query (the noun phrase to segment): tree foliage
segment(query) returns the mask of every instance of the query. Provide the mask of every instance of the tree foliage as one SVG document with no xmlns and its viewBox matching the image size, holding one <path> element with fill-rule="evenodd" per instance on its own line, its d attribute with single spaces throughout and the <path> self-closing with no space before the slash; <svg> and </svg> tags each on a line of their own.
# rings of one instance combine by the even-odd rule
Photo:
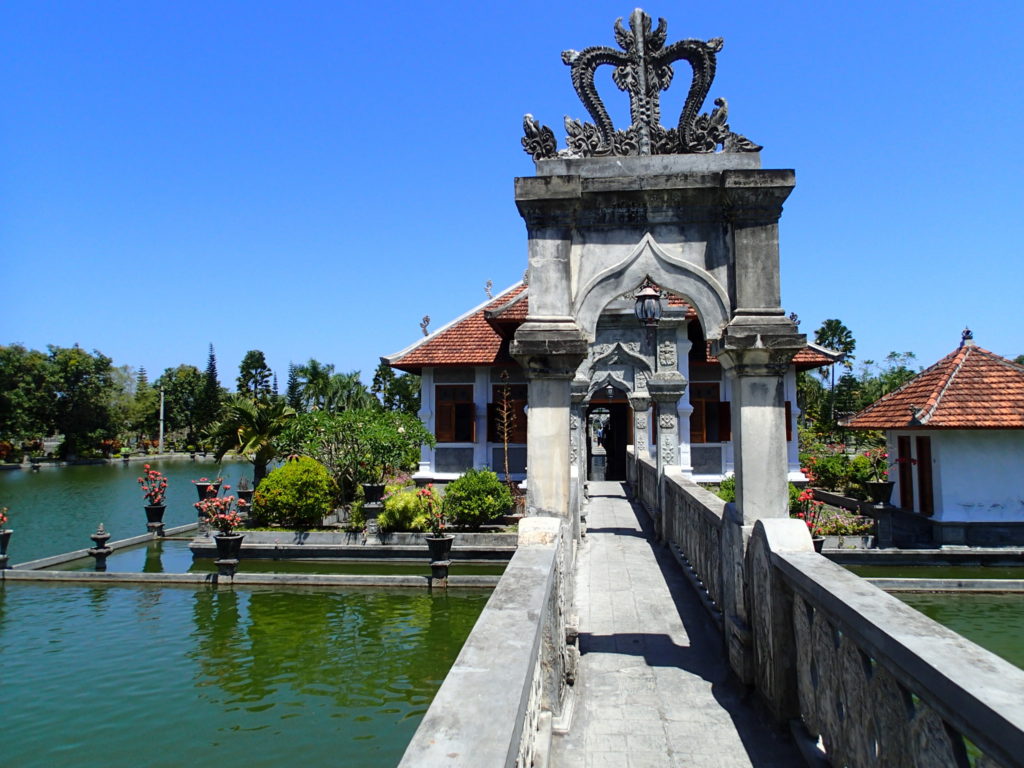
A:
<svg viewBox="0 0 1024 768">
<path fill-rule="evenodd" d="M 197 421 L 204 384 L 204 376 L 195 366 L 183 364 L 173 368 L 167 368 L 153 384 L 158 390 L 163 389 L 165 396 L 165 427 L 168 432 L 184 430 L 190 443 L 196 442 Z"/>
<path fill-rule="evenodd" d="M 254 465 L 254 482 L 257 486 L 266 475 L 269 463 L 279 456 L 279 439 L 296 415 L 295 411 L 279 398 L 271 397 L 250 398 L 243 395 L 234 395 L 227 400 L 221 420 L 211 427 L 209 435 L 214 444 L 215 458 L 219 463 L 228 452 L 244 456 Z"/>
<path fill-rule="evenodd" d="M 237 379 L 237 392 L 254 398 L 264 396 L 268 396 L 273 393 L 272 384 L 273 373 L 266 362 L 264 353 L 260 350 L 248 350 L 239 366 L 239 375 Z"/>
<path fill-rule="evenodd" d="M 370 391 L 378 397 L 383 407 L 388 410 L 398 411 L 414 415 L 418 414 L 420 406 L 420 377 L 409 374 L 397 374 L 386 362 L 382 360 L 375 372 Z"/>
<path fill-rule="evenodd" d="M 434 438 L 416 417 L 404 413 L 385 411 L 378 408 L 363 408 L 337 412 L 313 411 L 299 415 L 278 441 L 279 451 L 310 456 L 326 466 L 338 484 L 344 501 L 355 499 L 357 485 L 361 483 L 379 483 L 400 471 L 413 468 L 418 463 L 420 446 L 424 444 L 434 445 Z"/>
</svg>

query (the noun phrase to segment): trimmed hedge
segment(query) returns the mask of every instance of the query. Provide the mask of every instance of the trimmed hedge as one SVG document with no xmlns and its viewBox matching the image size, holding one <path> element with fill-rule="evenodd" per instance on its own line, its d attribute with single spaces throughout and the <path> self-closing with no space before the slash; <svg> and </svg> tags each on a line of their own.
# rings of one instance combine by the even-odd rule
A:
<svg viewBox="0 0 1024 768">
<path fill-rule="evenodd" d="M 253 496 L 252 516 L 258 525 L 275 525 L 304 529 L 321 526 L 324 517 L 332 512 L 338 495 L 337 485 L 325 467 L 313 459 L 306 457 L 300 457 L 287 462 L 273 471 L 261 481 Z"/>
</svg>

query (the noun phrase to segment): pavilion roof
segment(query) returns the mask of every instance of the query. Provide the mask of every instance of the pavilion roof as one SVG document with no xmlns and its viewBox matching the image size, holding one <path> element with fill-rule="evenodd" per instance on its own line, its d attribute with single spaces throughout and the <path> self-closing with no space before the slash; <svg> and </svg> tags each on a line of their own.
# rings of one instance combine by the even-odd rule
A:
<svg viewBox="0 0 1024 768">
<path fill-rule="evenodd" d="M 1024 367 L 969 342 L 967 342 L 902 386 L 843 422 L 846 427 L 857 429 L 1024 429 Z"/>
</svg>

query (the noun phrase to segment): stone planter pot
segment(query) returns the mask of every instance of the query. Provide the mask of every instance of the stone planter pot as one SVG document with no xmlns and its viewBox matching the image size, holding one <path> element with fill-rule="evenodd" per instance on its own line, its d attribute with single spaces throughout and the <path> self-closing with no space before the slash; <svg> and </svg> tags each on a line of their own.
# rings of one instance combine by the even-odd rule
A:
<svg viewBox="0 0 1024 768">
<path fill-rule="evenodd" d="M 207 498 L 207 495 L 212 487 L 212 495 L 215 496 L 219 493 L 221 483 L 200 482 L 196 482 L 195 485 L 198 495 L 199 501 L 202 501 Z"/>
<path fill-rule="evenodd" d="M 870 501 L 874 504 L 888 504 L 890 499 L 894 483 L 893 481 L 884 481 L 882 482 L 869 482 L 865 483 L 865 487 L 868 493 Z"/>
<path fill-rule="evenodd" d="M 240 559 L 240 550 L 242 541 L 245 537 L 241 534 L 231 533 L 233 534 L 218 534 L 214 536 L 215 543 L 217 548 L 219 559 Z"/>
<path fill-rule="evenodd" d="M 254 489 L 249 489 L 247 490 L 236 490 L 236 493 L 238 500 L 243 501 L 248 505 L 251 505 L 254 492 Z"/>
<path fill-rule="evenodd" d="M 454 535 L 445 535 L 438 537 L 428 536 L 424 536 L 427 543 L 432 562 L 448 560 L 454 539 Z"/>
<path fill-rule="evenodd" d="M 13 533 L 13 529 L 4 529 L 0 531 L 0 556 L 6 556 L 10 539 Z"/>
<path fill-rule="evenodd" d="M 813 546 L 816 553 L 822 553 L 825 542 L 825 537 L 821 536 L 812 536 L 812 542 Z"/>
<path fill-rule="evenodd" d="M 145 510 L 147 519 L 147 523 L 162 523 L 164 515 L 167 505 L 161 504 L 159 505 L 146 505 Z"/>
<path fill-rule="evenodd" d="M 385 490 L 385 485 L 381 484 L 361 484 L 364 492 L 364 503 L 376 503 L 380 502 Z"/>
</svg>

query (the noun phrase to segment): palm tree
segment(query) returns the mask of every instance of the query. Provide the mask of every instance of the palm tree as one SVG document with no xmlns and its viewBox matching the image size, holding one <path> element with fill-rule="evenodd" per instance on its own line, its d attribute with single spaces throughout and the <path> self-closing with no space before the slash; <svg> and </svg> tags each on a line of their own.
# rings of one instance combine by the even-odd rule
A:
<svg viewBox="0 0 1024 768">
<path fill-rule="evenodd" d="M 852 333 L 839 319 L 826 319 L 815 335 L 815 342 L 820 345 L 843 354 L 841 363 L 848 371 L 852 370 L 854 357 L 852 353 L 856 346 Z M 831 376 L 830 388 L 829 422 L 834 424 L 835 388 L 835 365 L 828 367 Z M 826 375 L 822 368 L 822 377 Z"/>
<path fill-rule="evenodd" d="M 302 401 L 305 410 L 322 410 L 330 385 L 331 378 L 334 373 L 334 366 L 330 364 L 323 364 L 312 357 L 307 363 L 296 367 L 296 373 L 301 382 Z"/>
<path fill-rule="evenodd" d="M 254 487 L 267 475 L 267 465 L 278 456 L 273 440 L 279 437 L 296 415 L 296 411 L 279 398 L 269 397 L 252 398 L 235 395 L 226 402 L 222 419 L 211 428 L 210 437 L 215 446 L 215 458 L 219 463 L 228 452 L 247 457 L 254 466 Z"/>
<path fill-rule="evenodd" d="M 370 408 L 380 405 L 378 401 L 360 380 L 360 371 L 354 371 L 347 374 L 334 374 L 330 379 L 323 403 L 324 410 L 333 412 L 356 409 Z"/>
</svg>

